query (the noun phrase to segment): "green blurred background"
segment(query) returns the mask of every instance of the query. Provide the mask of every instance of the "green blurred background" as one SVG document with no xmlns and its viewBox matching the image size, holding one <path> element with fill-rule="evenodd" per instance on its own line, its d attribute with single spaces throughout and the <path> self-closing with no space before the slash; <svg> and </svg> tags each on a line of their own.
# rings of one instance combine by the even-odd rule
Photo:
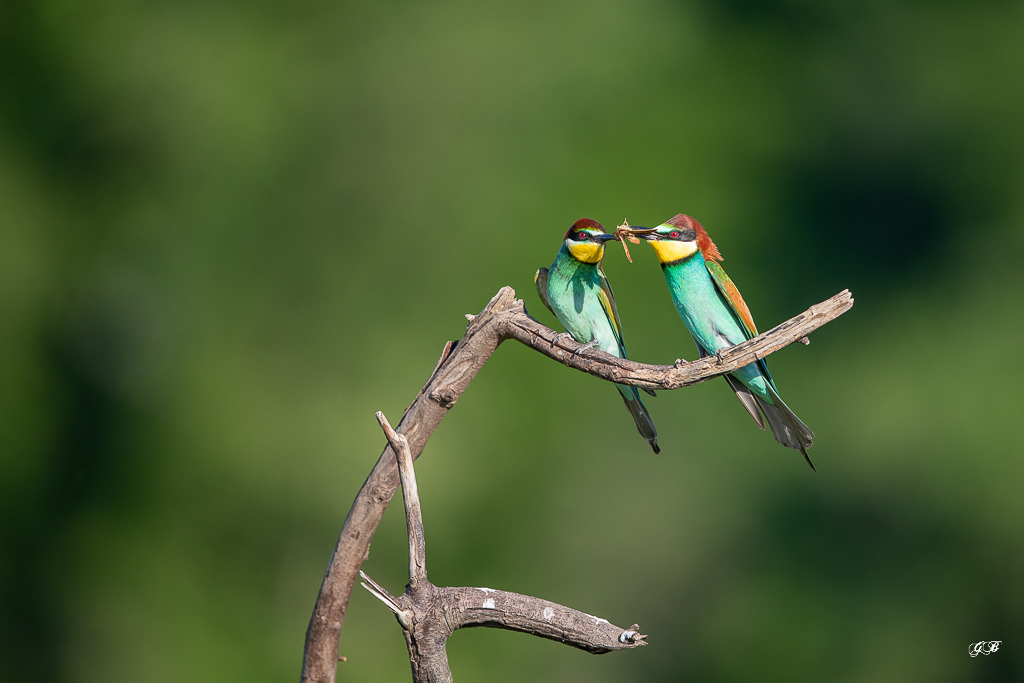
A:
<svg viewBox="0 0 1024 683">
<path fill-rule="evenodd" d="M 1024 474 L 1020 361 L 1024 328 L 1024 10 L 1018 2 L 812 2 L 808 0 L 497 2 L 279 2 L 6 0 L 0 7 L 0 679 L 12 681 L 296 681 L 306 626 L 330 551 L 353 498 L 384 444 L 373 411 L 399 420 L 443 348 L 502 285 L 512 285 L 541 322 L 556 325 L 533 291 L 534 269 L 551 263 L 565 229 L 579 216 L 650 226 L 685 211 L 709 228 L 763 330 L 848 286 L 858 302 L 852 311 L 770 361 L 784 397 L 816 433 L 815 472 L 753 425 L 722 380 L 647 400 L 661 433 L 662 455 L 646 448 L 613 389 L 510 342 L 498 350 L 435 434 L 418 465 L 432 581 L 441 585 L 482 585 L 538 595 L 650 633 L 649 648 L 597 657 L 524 635 L 485 629 L 459 631 L 448 645 L 458 681 L 1024 681 Z M 636 246 L 631 267 L 616 247 L 606 257 L 632 358 L 661 364 L 697 355 L 670 302 L 650 248 Z M 406 680 L 409 668 L 400 629 L 382 605 L 356 587 L 342 639 L 340 681 Z M 404 518 L 392 505 L 363 568 L 394 592 L 405 584 Z M 969 643 L 1002 639 L 999 652 L 970 659 Z"/>
</svg>

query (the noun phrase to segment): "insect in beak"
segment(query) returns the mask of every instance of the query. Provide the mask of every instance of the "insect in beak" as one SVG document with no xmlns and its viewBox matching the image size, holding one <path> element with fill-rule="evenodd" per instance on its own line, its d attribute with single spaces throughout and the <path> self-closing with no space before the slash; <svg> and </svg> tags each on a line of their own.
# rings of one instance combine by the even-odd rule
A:
<svg viewBox="0 0 1024 683">
<path fill-rule="evenodd" d="M 653 229 L 638 227 L 640 226 L 630 226 L 625 219 L 623 224 L 617 227 L 614 236 L 621 242 L 628 261 L 632 264 L 632 261 L 626 241 L 627 239 L 634 244 L 639 244 L 640 240 L 636 235 L 646 236 L 648 234 L 653 233 Z"/>
</svg>

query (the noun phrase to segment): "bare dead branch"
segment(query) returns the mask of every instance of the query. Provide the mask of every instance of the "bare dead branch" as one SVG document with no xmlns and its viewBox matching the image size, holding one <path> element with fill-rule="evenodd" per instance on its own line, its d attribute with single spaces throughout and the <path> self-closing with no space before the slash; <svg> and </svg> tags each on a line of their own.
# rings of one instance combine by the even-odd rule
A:
<svg viewBox="0 0 1024 683">
<path fill-rule="evenodd" d="M 631 649 L 646 645 L 646 636 L 639 633 L 639 628 L 635 623 L 626 629 L 613 625 L 604 619 L 539 598 L 485 588 L 459 587 L 439 588 L 426 581 L 395 599 L 401 607 L 399 612 L 389 605 L 402 627 L 407 643 L 414 683 L 452 682 L 446 651 L 447 640 L 458 628 L 489 627 L 521 632 L 555 641 L 595 654 Z"/>
<path fill-rule="evenodd" d="M 690 362 L 677 360 L 675 365 L 650 365 L 616 357 L 596 349 L 577 352 L 582 346 L 570 337 L 560 335 L 535 320 L 526 313 L 520 300 L 497 320 L 505 338 L 514 339 L 565 365 L 607 380 L 648 389 L 674 389 L 696 384 L 733 371 L 804 338 L 816 329 L 850 309 L 854 302 L 849 290 L 844 291 L 748 341 L 723 350 L 718 354 Z"/>
<path fill-rule="evenodd" d="M 442 599 L 452 614 L 451 618 L 455 629 L 478 626 L 491 627 L 517 631 L 553 640 L 595 654 L 600 654 L 616 650 L 630 649 L 646 645 L 646 636 L 638 633 L 639 627 L 635 624 L 628 629 L 622 629 L 601 618 L 539 598 L 487 588 L 441 588 Z"/>
<path fill-rule="evenodd" d="M 799 340 L 851 308 L 853 301 L 848 289 L 753 339 L 709 357 L 691 362 L 678 361 L 672 366 L 649 365 L 614 357 L 595 349 L 576 354 L 571 353 L 581 345 L 570 339 L 555 340 L 556 333 L 529 316 L 511 288 L 504 286 L 478 315 L 466 315 L 469 322 L 465 336 L 458 343 L 447 342 L 432 374 L 394 430 L 406 437 L 413 460 L 421 454 L 424 444 L 491 354 L 504 339 L 516 340 L 565 365 L 614 382 L 652 389 L 672 389 L 694 384 L 725 374 Z M 338 641 L 354 582 L 380 520 L 400 481 L 394 452 L 390 445 L 381 455 L 353 503 L 329 563 L 306 635 L 302 677 L 303 683 L 334 683 L 338 658 Z"/>
</svg>

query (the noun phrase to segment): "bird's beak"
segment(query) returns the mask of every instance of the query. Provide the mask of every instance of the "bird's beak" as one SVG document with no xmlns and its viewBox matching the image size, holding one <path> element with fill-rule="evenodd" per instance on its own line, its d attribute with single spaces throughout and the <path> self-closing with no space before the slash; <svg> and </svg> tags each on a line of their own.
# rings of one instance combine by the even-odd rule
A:
<svg viewBox="0 0 1024 683">
<path fill-rule="evenodd" d="M 603 233 L 595 236 L 594 238 L 598 243 L 603 244 L 617 239 L 617 235 L 614 233 Z"/>
<path fill-rule="evenodd" d="M 657 241 L 658 237 L 653 228 L 647 228 L 636 226 L 630 226 L 627 228 L 621 228 L 622 232 L 629 238 L 642 238 L 648 241 Z"/>
</svg>

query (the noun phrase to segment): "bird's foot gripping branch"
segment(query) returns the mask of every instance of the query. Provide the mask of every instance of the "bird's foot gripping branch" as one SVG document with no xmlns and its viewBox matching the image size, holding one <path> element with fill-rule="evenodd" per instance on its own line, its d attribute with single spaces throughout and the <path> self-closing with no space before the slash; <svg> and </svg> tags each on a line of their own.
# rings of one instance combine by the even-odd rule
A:
<svg viewBox="0 0 1024 683">
<path fill-rule="evenodd" d="M 721 364 L 714 357 L 668 365 L 650 365 L 619 358 L 595 349 L 585 354 L 573 354 L 581 345 L 571 339 L 556 339 L 557 333 L 533 319 L 510 287 L 503 287 L 478 315 L 470 316 L 465 336 L 458 342 L 447 342 L 431 375 L 393 432 L 404 437 L 410 459 L 417 459 L 430 436 L 488 358 L 504 340 L 513 339 L 560 363 L 616 383 L 651 389 L 673 389 L 702 382 L 727 373 L 762 358 L 806 336 L 853 307 L 852 295 L 846 290 L 758 336 L 721 352 Z M 351 592 L 379 521 L 399 485 L 398 452 L 389 442 L 353 503 L 329 562 L 306 634 L 302 674 L 303 683 L 334 683 L 338 661 L 338 644 Z M 601 619 L 539 600 L 528 607 L 516 607 L 517 594 L 502 593 L 502 604 L 523 619 L 537 621 L 531 610 L 540 607 L 540 620 L 546 624 L 545 609 L 552 609 L 552 618 L 564 614 L 563 635 L 536 634 L 565 642 L 594 651 L 626 648 L 585 647 L 583 637 L 572 635 L 580 624 Z M 594 624 L 602 627 L 599 643 L 607 643 L 606 635 L 623 645 L 626 638 L 634 648 L 643 640 L 634 627 L 622 630 L 607 624 Z M 476 600 L 483 589 L 440 589 L 434 591 L 468 591 L 447 596 L 443 603 L 459 605 L 461 599 Z M 422 552 L 410 553 L 410 579 L 422 568 L 422 585 L 428 586 Z M 463 614 L 467 621 L 495 616 L 481 601 L 480 607 L 467 608 Z M 397 615 L 410 607 L 398 598 L 391 598 Z M 387 597 L 387 592 L 367 584 L 374 595 Z M 418 535 L 410 533 L 422 542 L 422 529 Z M 468 622 L 461 625 L 494 625 Z M 498 608 L 498 592 L 492 598 Z"/>
</svg>

